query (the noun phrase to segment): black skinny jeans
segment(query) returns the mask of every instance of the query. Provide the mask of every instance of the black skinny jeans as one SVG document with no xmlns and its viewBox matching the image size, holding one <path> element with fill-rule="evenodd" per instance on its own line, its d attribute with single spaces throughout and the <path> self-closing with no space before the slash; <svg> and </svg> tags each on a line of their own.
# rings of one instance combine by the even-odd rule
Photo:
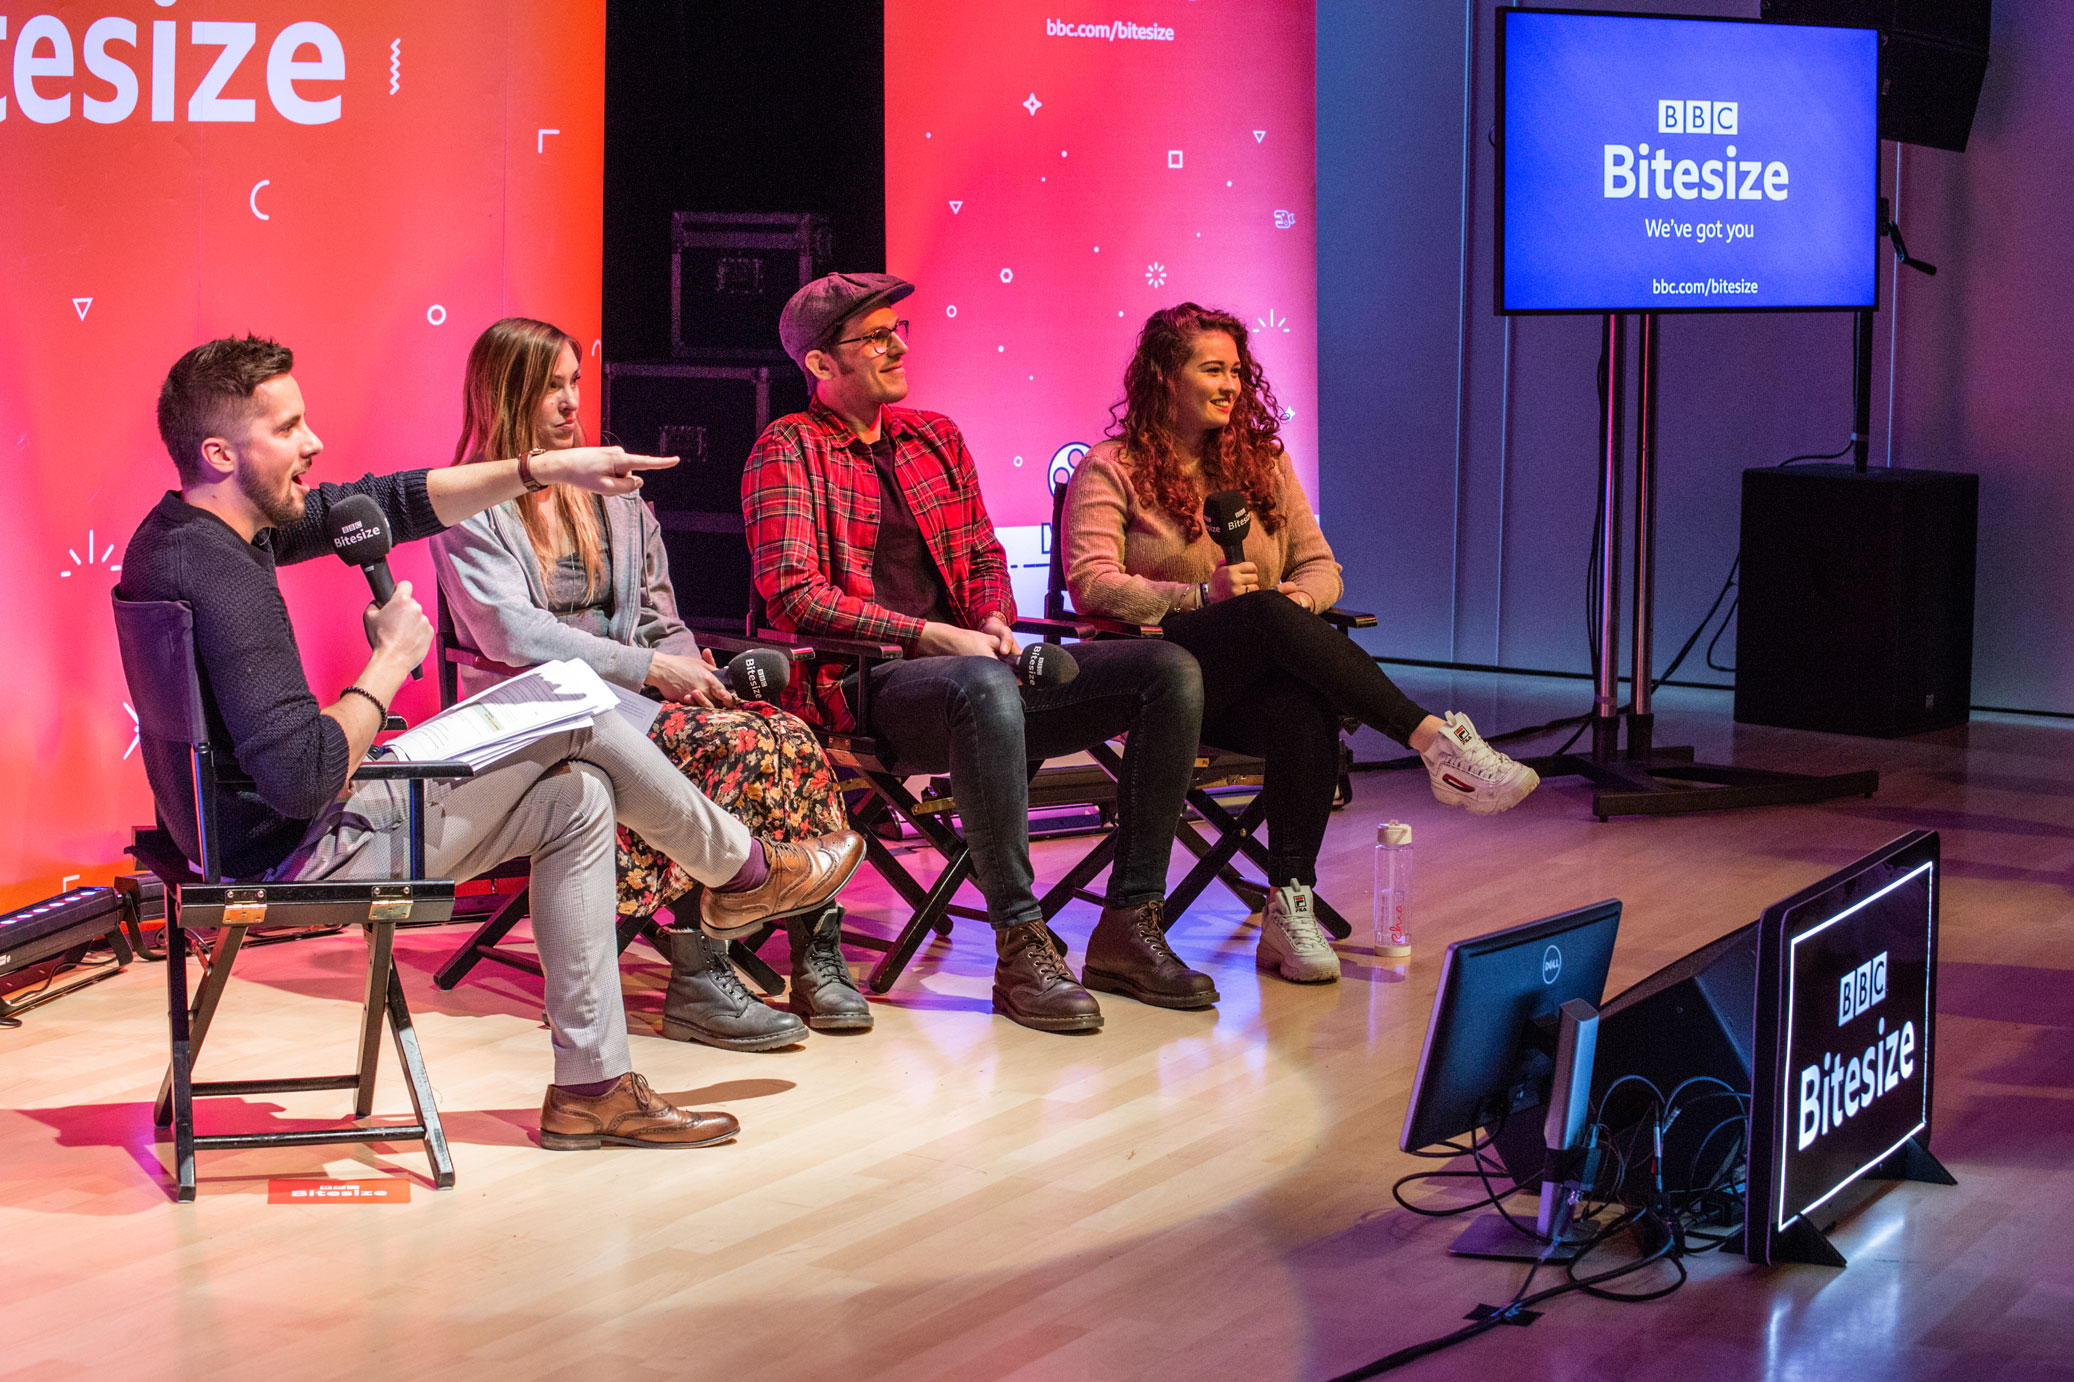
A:
<svg viewBox="0 0 2074 1382">
<path fill-rule="evenodd" d="M 1197 610 L 1170 613 L 1162 623 L 1166 641 L 1196 655 L 1203 680 L 1203 738 L 1213 745 L 1262 757 L 1266 762 L 1264 789 L 1272 882 L 1315 884 L 1317 857 L 1323 841 L 1337 780 L 1339 718 L 1349 715 L 1404 744 L 1429 713 L 1405 696 L 1358 644 L 1278 591 L 1259 590 Z"/>
<path fill-rule="evenodd" d="M 1083 750 L 1128 730 L 1118 787 L 1116 853 L 1104 896 L 1109 907 L 1133 907 L 1165 897 L 1168 860 L 1200 741 L 1203 689 L 1195 660 L 1182 649 L 1155 640 L 1075 644 L 1079 676 L 1064 687 L 1022 688 L 1006 663 L 976 655 L 919 657 L 877 666 L 872 671 L 870 730 L 891 742 L 901 774 L 948 771 L 991 924 L 1002 928 L 1041 919 L 1028 847 L 1028 764 Z"/>
</svg>

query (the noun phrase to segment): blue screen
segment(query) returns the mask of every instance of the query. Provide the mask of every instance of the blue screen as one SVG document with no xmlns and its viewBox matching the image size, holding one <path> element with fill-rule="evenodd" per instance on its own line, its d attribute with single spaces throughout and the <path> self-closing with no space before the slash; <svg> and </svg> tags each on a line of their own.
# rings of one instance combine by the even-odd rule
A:
<svg viewBox="0 0 2074 1382">
<path fill-rule="evenodd" d="M 1499 310 L 1586 312 L 1870 307 L 1875 304 L 1878 50 L 1876 30 L 1510 10 L 1500 10 Z"/>
</svg>

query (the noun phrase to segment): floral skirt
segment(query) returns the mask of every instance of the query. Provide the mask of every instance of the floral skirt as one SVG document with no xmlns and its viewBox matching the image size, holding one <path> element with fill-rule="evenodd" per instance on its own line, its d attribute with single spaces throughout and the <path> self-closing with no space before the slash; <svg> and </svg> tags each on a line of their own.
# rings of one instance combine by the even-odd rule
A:
<svg viewBox="0 0 2074 1382">
<path fill-rule="evenodd" d="M 847 821 L 834 776 L 811 730 L 799 719 L 765 702 L 744 702 L 734 709 L 713 709 L 667 703 L 650 729 L 650 737 L 690 782 L 760 838 L 797 841 L 844 829 Z M 618 909 L 620 916 L 649 915 L 671 904 L 696 885 L 684 869 L 623 826 L 618 831 Z"/>
</svg>

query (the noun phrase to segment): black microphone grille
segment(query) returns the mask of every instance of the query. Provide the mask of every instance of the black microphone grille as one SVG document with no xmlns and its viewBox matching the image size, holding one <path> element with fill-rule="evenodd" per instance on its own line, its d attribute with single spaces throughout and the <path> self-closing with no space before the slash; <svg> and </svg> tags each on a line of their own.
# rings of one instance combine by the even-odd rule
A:
<svg viewBox="0 0 2074 1382">
<path fill-rule="evenodd" d="M 1037 642 L 1026 645 L 1016 659 L 1016 671 L 1023 684 L 1030 687 L 1063 686 L 1075 679 L 1079 671 L 1077 662 L 1067 650 L 1056 644 Z"/>
<path fill-rule="evenodd" d="M 1205 498 L 1203 504 L 1206 525 L 1214 534 L 1230 529 L 1236 524 L 1250 525 L 1250 515 L 1246 493 L 1236 490 L 1225 490 L 1212 493 Z"/>
<path fill-rule="evenodd" d="M 337 554 L 351 564 L 365 566 L 386 558 L 393 545 L 385 515 L 373 499 L 363 494 L 351 494 L 332 504 L 325 515 L 325 533 Z"/>
<path fill-rule="evenodd" d="M 789 684 L 792 666 L 789 656 L 778 649 L 758 648 L 739 653 L 727 664 L 724 675 L 730 690 L 738 697 L 746 700 L 775 701 Z"/>
</svg>

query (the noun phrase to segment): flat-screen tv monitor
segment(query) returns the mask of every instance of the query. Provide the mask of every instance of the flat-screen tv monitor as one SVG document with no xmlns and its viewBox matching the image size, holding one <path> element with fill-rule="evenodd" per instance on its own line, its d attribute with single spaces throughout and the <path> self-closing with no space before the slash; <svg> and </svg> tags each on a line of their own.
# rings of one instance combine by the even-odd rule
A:
<svg viewBox="0 0 2074 1382">
<path fill-rule="evenodd" d="M 1515 1117 L 1546 1102 L 1553 1073 L 1557 1011 L 1565 1001 L 1579 997 L 1594 1005 L 1602 998 L 1622 905 L 1615 899 L 1448 945 L 1401 1140 L 1403 1150 L 1413 1151 L 1510 1122 L 1532 1121 Z M 1541 1141 L 1537 1122 L 1533 1141 Z"/>
<path fill-rule="evenodd" d="M 1951 1182 L 1929 1153 L 1941 868 L 1938 835 L 1917 830 L 1767 909 L 1759 924 L 1750 1148 L 1745 1233 L 1746 1256 L 1753 1262 L 1822 1261 L 1842 1266 L 1842 1258 L 1821 1239 L 1815 1217 L 1838 1193 L 1866 1175 Z"/>
<path fill-rule="evenodd" d="M 1877 306 L 1879 33 L 1874 29 L 1500 7 L 1497 13 L 1496 309 L 1500 314 L 1855 309 Z"/>
</svg>

